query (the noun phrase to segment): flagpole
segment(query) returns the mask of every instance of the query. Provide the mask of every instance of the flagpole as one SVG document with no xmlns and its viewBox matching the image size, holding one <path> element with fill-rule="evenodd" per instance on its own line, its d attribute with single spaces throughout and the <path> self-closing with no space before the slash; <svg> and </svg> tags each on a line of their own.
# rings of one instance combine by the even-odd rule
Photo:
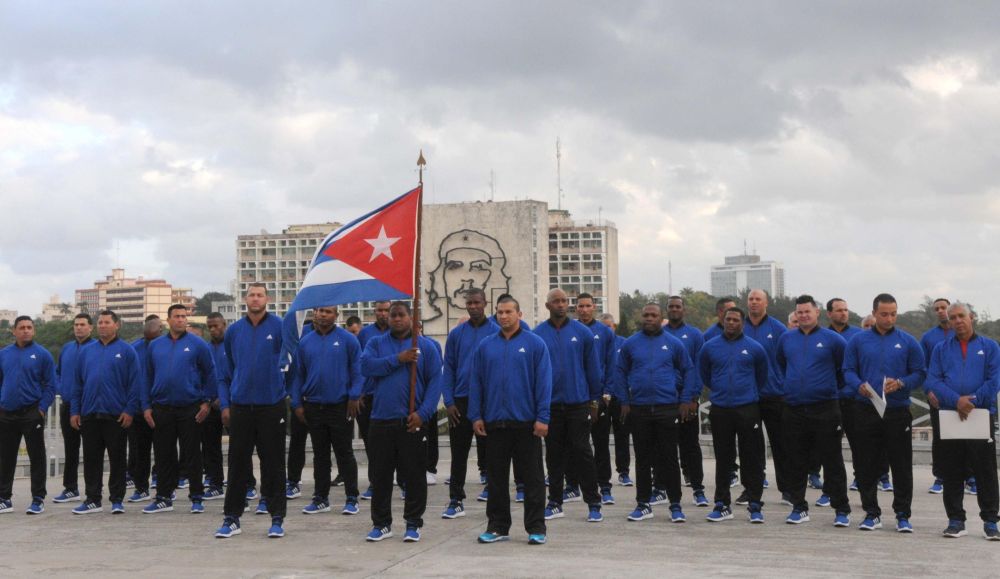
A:
<svg viewBox="0 0 1000 579">
<path fill-rule="evenodd" d="M 417 204 L 417 219 L 415 247 L 413 297 L 413 310 L 411 331 L 413 348 L 418 348 L 418 335 L 420 331 L 420 263 L 422 219 L 422 189 L 423 185 L 422 174 L 426 162 L 421 150 L 417 162 L 418 168 L 419 190 Z M 417 362 L 410 365 L 410 388 L 409 409 L 411 414 L 415 412 L 416 402 Z M 428 425 L 428 428 L 436 427 L 436 425 Z"/>
</svg>

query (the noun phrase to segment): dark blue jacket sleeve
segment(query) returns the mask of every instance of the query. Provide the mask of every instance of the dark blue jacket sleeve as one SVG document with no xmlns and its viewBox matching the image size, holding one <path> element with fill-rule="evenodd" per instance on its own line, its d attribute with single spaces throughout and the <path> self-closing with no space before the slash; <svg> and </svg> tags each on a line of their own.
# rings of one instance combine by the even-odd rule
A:
<svg viewBox="0 0 1000 579">
<path fill-rule="evenodd" d="M 372 339 L 366 344 L 361 360 L 362 373 L 367 377 L 379 377 L 389 375 L 402 364 L 395 353 L 390 354 L 389 356 L 379 357 L 380 352 L 374 347 L 380 340 Z M 427 355 L 427 353 L 423 353 L 420 355 Z M 434 354 L 436 358 L 436 350 Z"/>
<path fill-rule="evenodd" d="M 543 424 L 549 424 L 551 417 L 552 373 L 551 359 L 546 346 L 541 343 L 535 351 L 535 379 L 534 390 L 536 413 L 536 421 Z"/>
<path fill-rule="evenodd" d="M 292 375 L 291 380 L 291 384 L 289 390 L 291 407 L 296 410 L 302 406 L 301 395 L 302 397 L 302 390 L 306 377 L 306 365 L 302 349 L 301 342 L 292 361 L 290 371 Z"/>
<path fill-rule="evenodd" d="M 908 345 L 906 368 L 906 375 L 900 378 L 903 382 L 906 394 L 909 395 L 916 389 L 921 387 L 926 377 L 926 362 L 923 354 L 923 350 L 913 339 Z"/>
<path fill-rule="evenodd" d="M 858 392 L 860 386 L 864 381 L 861 375 L 859 350 L 861 340 L 852 340 L 847 345 L 844 355 L 843 366 L 843 374 L 846 387 L 850 392 L 854 393 Z"/>
<path fill-rule="evenodd" d="M 348 341 L 348 346 L 347 350 L 348 356 L 348 373 L 350 382 L 348 396 L 350 400 L 358 400 L 361 398 L 365 381 L 361 368 L 361 348 L 360 343 L 356 338 Z"/>
<path fill-rule="evenodd" d="M 201 387 L 200 392 L 201 401 L 211 401 L 207 393 L 217 391 L 218 383 L 214 361 L 210 349 L 206 343 L 199 343 L 199 348 L 198 365 L 201 379 L 200 382 Z"/>
<path fill-rule="evenodd" d="M 235 369 L 233 354 L 234 330 L 231 326 L 226 332 L 224 336 L 224 346 L 226 362 L 225 361 L 226 371 L 219 383 L 218 390 L 221 410 L 229 407 L 230 403 L 230 392 L 231 384 Z"/>
<path fill-rule="evenodd" d="M 1000 387 L 1000 348 L 997 343 L 990 339 L 984 337 L 983 341 L 988 345 L 984 349 L 986 354 L 985 369 L 985 379 L 983 384 L 976 392 L 976 397 L 975 404 L 977 408 L 993 409 L 996 403 L 998 390 Z"/>
<path fill-rule="evenodd" d="M 127 395 L 125 412 L 134 415 L 139 412 L 139 392 L 142 382 L 142 367 L 139 361 L 137 353 L 131 348 L 127 348 L 129 363 L 127 368 L 126 383 L 126 391 Z"/>
<path fill-rule="evenodd" d="M 422 403 L 418 411 L 423 421 L 427 423 L 430 428 L 437 428 L 436 418 L 438 405 L 441 398 L 442 361 L 437 348 L 431 347 L 429 352 L 425 352 L 428 348 L 421 349 L 423 376 L 425 387 Z"/>
<path fill-rule="evenodd" d="M 454 399 L 454 386 L 456 382 L 456 374 L 458 371 L 459 362 L 457 353 L 459 340 L 455 338 L 456 333 L 449 333 L 446 342 L 444 353 L 444 365 L 441 383 L 441 388 L 445 406 L 452 406 L 455 404 Z"/>
<path fill-rule="evenodd" d="M 43 350 L 46 356 L 42 374 L 41 387 L 42 391 L 39 403 L 39 408 L 43 413 L 46 412 L 54 400 L 56 392 L 56 381 L 55 362 L 51 355 L 47 350 Z"/>
<path fill-rule="evenodd" d="M 758 344 L 754 343 L 753 353 L 755 369 L 756 385 L 759 397 L 762 390 L 766 387 L 769 377 L 769 360 L 766 352 L 763 347 Z"/>
<path fill-rule="evenodd" d="M 469 401 L 467 413 L 467 417 L 470 422 L 474 422 L 478 420 L 482 420 L 484 415 L 483 406 L 484 395 L 483 390 L 484 376 L 485 368 L 482 360 L 483 356 L 482 346 L 481 344 L 474 350 L 471 366 L 469 388 Z"/>
<path fill-rule="evenodd" d="M 711 381 L 712 367 L 711 352 L 709 348 L 702 347 L 698 354 L 697 367 L 702 384 L 711 388 Z"/>
<path fill-rule="evenodd" d="M 600 352 L 595 348 L 594 344 L 595 340 L 590 339 L 588 340 L 583 340 L 584 346 L 584 356 L 585 372 L 589 387 L 589 394 L 590 400 L 598 400 L 603 396 L 604 384 L 604 374 L 601 367 Z"/>
<path fill-rule="evenodd" d="M 675 349 L 674 358 L 676 367 L 680 369 L 680 374 L 683 381 L 682 397 L 683 396 L 682 402 L 690 402 L 698 399 L 701 392 L 701 384 L 696 370 L 687 349 L 683 348 Z"/>
</svg>

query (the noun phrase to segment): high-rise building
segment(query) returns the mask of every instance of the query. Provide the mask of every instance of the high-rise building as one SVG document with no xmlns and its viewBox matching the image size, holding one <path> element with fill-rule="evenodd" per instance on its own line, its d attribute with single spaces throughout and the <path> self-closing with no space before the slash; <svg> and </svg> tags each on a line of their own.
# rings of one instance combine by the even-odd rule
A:
<svg viewBox="0 0 1000 579">
<path fill-rule="evenodd" d="M 615 224 L 607 220 L 595 221 L 573 221 L 567 210 L 549 210 L 549 239 L 549 287 L 560 287 L 567 292 L 571 306 L 575 305 L 576 296 L 584 292 L 594 296 L 596 309 L 601 313 L 611 313 L 617 320 L 619 312 L 619 279 L 617 230 Z"/>
<path fill-rule="evenodd" d="M 0 321 L 6 321 L 7 323 L 12 325 L 14 321 L 18 316 L 18 310 L 0 309 Z"/>
<path fill-rule="evenodd" d="M 53 294 L 50 298 L 49 302 L 43 304 L 40 318 L 43 322 L 58 321 L 63 321 L 71 319 L 80 312 L 79 308 L 71 304 L 61 302 L 58 295 Z"/>
<path fill-rule="evenodd" d="M 735 256 L 726 256 L 724 265 L 711 266 L 711 293 L 715 296 L 737 296 L 741 291 L 751 289 L 764 289 L 771 297 L 785 297 L 785 282 L 783 265 L 779 262 L 769 261 L 761 261 L 760 256 L 744 254 Z"/>
<path fill-rule="evenodd" d="M 154 314 L 166 319 L 168 307 L 175 303 L 181 303 L 193 309 L 195 301 L 190 288 L 175 288 L 163 279 L 126 278 L 124 268 L 114 268 L 111 275 L 102 280 L 96 281 L 93 288 L 78 289 L 75 293 L 76 306 L 80 311 L 96 315 L 102 310 L 107 309 L 115 311 L 119 316 L 122 323 L 142 323 L 146 316 Z"/>
</svg>

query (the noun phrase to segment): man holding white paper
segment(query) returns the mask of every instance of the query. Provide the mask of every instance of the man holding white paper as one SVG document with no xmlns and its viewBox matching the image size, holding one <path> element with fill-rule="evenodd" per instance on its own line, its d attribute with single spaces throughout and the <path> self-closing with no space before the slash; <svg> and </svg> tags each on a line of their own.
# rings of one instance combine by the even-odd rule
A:
<svg viewBox="0 0 1000 579">
<path fill-rule="evenodd" d="M 857 333 L 848 343 L 844 357 L 844 376 L 847 391 L 859 393 L 853 408 L 856 469 L 862 506 L 867 514 L 858 529 L 870 531 L 882 527 L 881 510 L 878 504 L 878 481 L 883 472 L 883 456 L 888 459 L 893 481 L 893 510 L 895 514 L 897 532 L 912 533 L 910 520 L 913 489 L 910 392 L 922 384 L 926 376 L 923 351 L 916 339 L 896 327 L 897 303 L 893 296 L 883 293 L 873 299 L 875 325 L 871 331 Z M 885 408 L 881 413 L 877 403 Z"/>
<path fill-rule="evenodd" d="M 934 347 L 925 385 L 929 402 L 942 411 L 956 411 L 961 419 L 966 419 L 974 408 L 987 409 L 991 414 L 989 439 L 940 439 L 940 469 L 944 484 L 943 500 L 949 523 L 943 534 L 947 537 L 957 538 L 966 535 L 965 524 L 966 514 L 963 507 L 965 471 L 970 459 L 979 486 L 977 498 L 980 509 L 980 517 L 984 522 L 984 536 L 989 540 L 1000 541 L 1000 531 L 997 526 L 1000 497 L 998 490 L 995 432 L 992 426 L 995 422 L 997 392 L 1000 381 L 1000 347 L 995 341 L 977 335 L 974 330 L 974 317 L 968 305 L 957 302 L 948 307 L 947 314 L 954 334 Z"/>
</svg>

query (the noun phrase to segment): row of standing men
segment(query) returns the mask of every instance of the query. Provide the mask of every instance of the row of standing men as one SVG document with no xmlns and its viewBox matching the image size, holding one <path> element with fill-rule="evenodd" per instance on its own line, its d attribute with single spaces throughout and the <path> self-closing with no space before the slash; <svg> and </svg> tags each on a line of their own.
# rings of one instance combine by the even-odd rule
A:
<svg viewBox="0 0 1000 579">
<path fill-rule="evenodd" d="M 54 382 L 66 400 L 63 427 L 69 457 L 74 430 L 83 436 L 86 497 L 75 514 L 101 511 L 103 453 L 109 453 L 112 513 L 124 511 L 126 428 L 133 440 L 133 500 L 147 499 L 142 443 L 153 440 L 158 480 L 156 496 L 144 513 L 169 512 L 183 470 L 206 475 L 190 477 L 191 512 L 204 512 L 203 501 L 225 496 L 225 519 L 215 536 L 236 535 L 253 486 L 250 458 L 255 447 L 261 459 L 262 497 L 257 512 L 271 515 L 270 537 L 284 536 L 285 501 L 297 491 L 297 481 L 285 475 L 286 396 L 314 442 L 316 489 L 306 513 L 329 512 L 331 448 L 346 489 L 345 515 L 358 513 L 358 498 L 372 498 L 372 542 L 392 536 L 391 491 L 394 472 L 405 490 L 405 540 L 419 540 L 426 500 L 427 440 L 442 392 L 450 423 L 452 470 L 445 518 L 463 517 L 465 469 L 474 433 L 485 452 L 488 527 L 478 540 L 488 543 L 507 539 L 510 528 L 508 476 L 513 461 L 517 498 L 524 501 L 529 543 L 545 543 L 545 521 L 563 517 L 563 502 L 583 496 L 591 523 L 602 521 L 601 505 L 613 503 L 608 433 L 615 424 L 619 482 L 629 483 L 627 432 L 631 431 L 636 447 L 636 506 L 628 520 L 651 519 L 654 503 L 668 502 L 672 522 L 682 522 L 678 444 L 699 506 L 708 506 L 701 477 L 696 405 L 704 385 L 713 406 L 709 416 L 718 464 L 711 522 L 731 519 L 730 476 L 738 455 L 750 523 L 763 523 L 764 430 L 770 441 L 779 492 L 793 508 L 786 523 L 809 521 L 805 490 L 810 465 L 818 459 L 825 471 L 824 496 L 836 512 L 835 526 L 849 526 L 846 475 L 840 449 L 841 431 L 848 432 L 865 516 L 862 531 L 882 527 L 876 492 L 879 478 L 891 468 L 897 531 L 908 533 L 912 492 L 909 392 L 923 385 L 933 406 L 967 412 L 975 406 L 996 410 L 996 343 L 975 335 L 970 309 L 942 302 L 942 323 L 922 338 L 922 344 L 895 327 L 895 299 L 883 293 L 873 303 L 874 328 L 867 332 L 847 326 L 844 300 L 827 303 L 832 327 L 818 329 L 818 307 L 809 295 L 797 300 L 795 337 L 766 312 L 767 295 L 751 291 L 747 313 L 720 299 L 718 324 L 703 334 L 683 321 L 683 299 L 671 297 L 665 322 L 658 304 L 643 308 L 643 329 L 627 340 L 612 333 L 613 320 L 594 320 L 594 298 L 582 294 L 577 301 L 578 320 L 568 319 L 568 297 L 558 288 L 546 296 L 550 318 L 531 331 L 521 320 L 517 300 L 502 296 L 492 319 L 485 316 L 485 295 L 474 290 L 465 296 L 470 319 L 451 331 L 442 357 L 437 343 L 420 335 L 418 348 L 410 347 L 410 312 L 406 304 L 377 304 L 378 320 L 357 337 L 336 326 L 336 308 L 317 308 L 312 332 L 303 337 L 289 372 L 280 372 L 282 321 L 266 311 L 267 289 L 255 283 L 246 294 L 248 315 L 226 330 L 220 315 L 210 319 L 211 344 L 187 333 L 186 308 L 173 306 L 168 317 L 169 335 L 131 347 L 117 339 L 117 316 L 101 312 L 96 341 L 82 327 L 47 377 L 42 352 L 20 322 L 15 324 L 16 343 L 0 355 L 4 389 L 0 401 L 0 511 L 11 511 L 8 448 L 24 434 L 32 462 L 32 503 L 27 512 L 41 512 L 44 495 L 44 447 L 39 478 L 32 425 L 50 404 Z M 979 482 L 979 503 L 987 539 L 996 535 L 996 468 L 993 441 L 941 441 L 935 428 L 935 476 L 940 476 L 949 523 L 945 536 L 965 534 L 961 492 L 970 468 Z M 359 494 L 351 441 L 356 417 L 370 457 L 369 490 Z M 222 485 L 221 434 L 224 425 L 230 430 L 229 484 Z M 862 383 L 889 402 L 884 419 L 862 392 Z M 416 410 L 409 412 L 409 364 L 418 365 Z M 68 468 L 59 502 L 78 497 Z M 546 502 L 541 443 L 544 438 L 549 482 Z"/>
</svg>

